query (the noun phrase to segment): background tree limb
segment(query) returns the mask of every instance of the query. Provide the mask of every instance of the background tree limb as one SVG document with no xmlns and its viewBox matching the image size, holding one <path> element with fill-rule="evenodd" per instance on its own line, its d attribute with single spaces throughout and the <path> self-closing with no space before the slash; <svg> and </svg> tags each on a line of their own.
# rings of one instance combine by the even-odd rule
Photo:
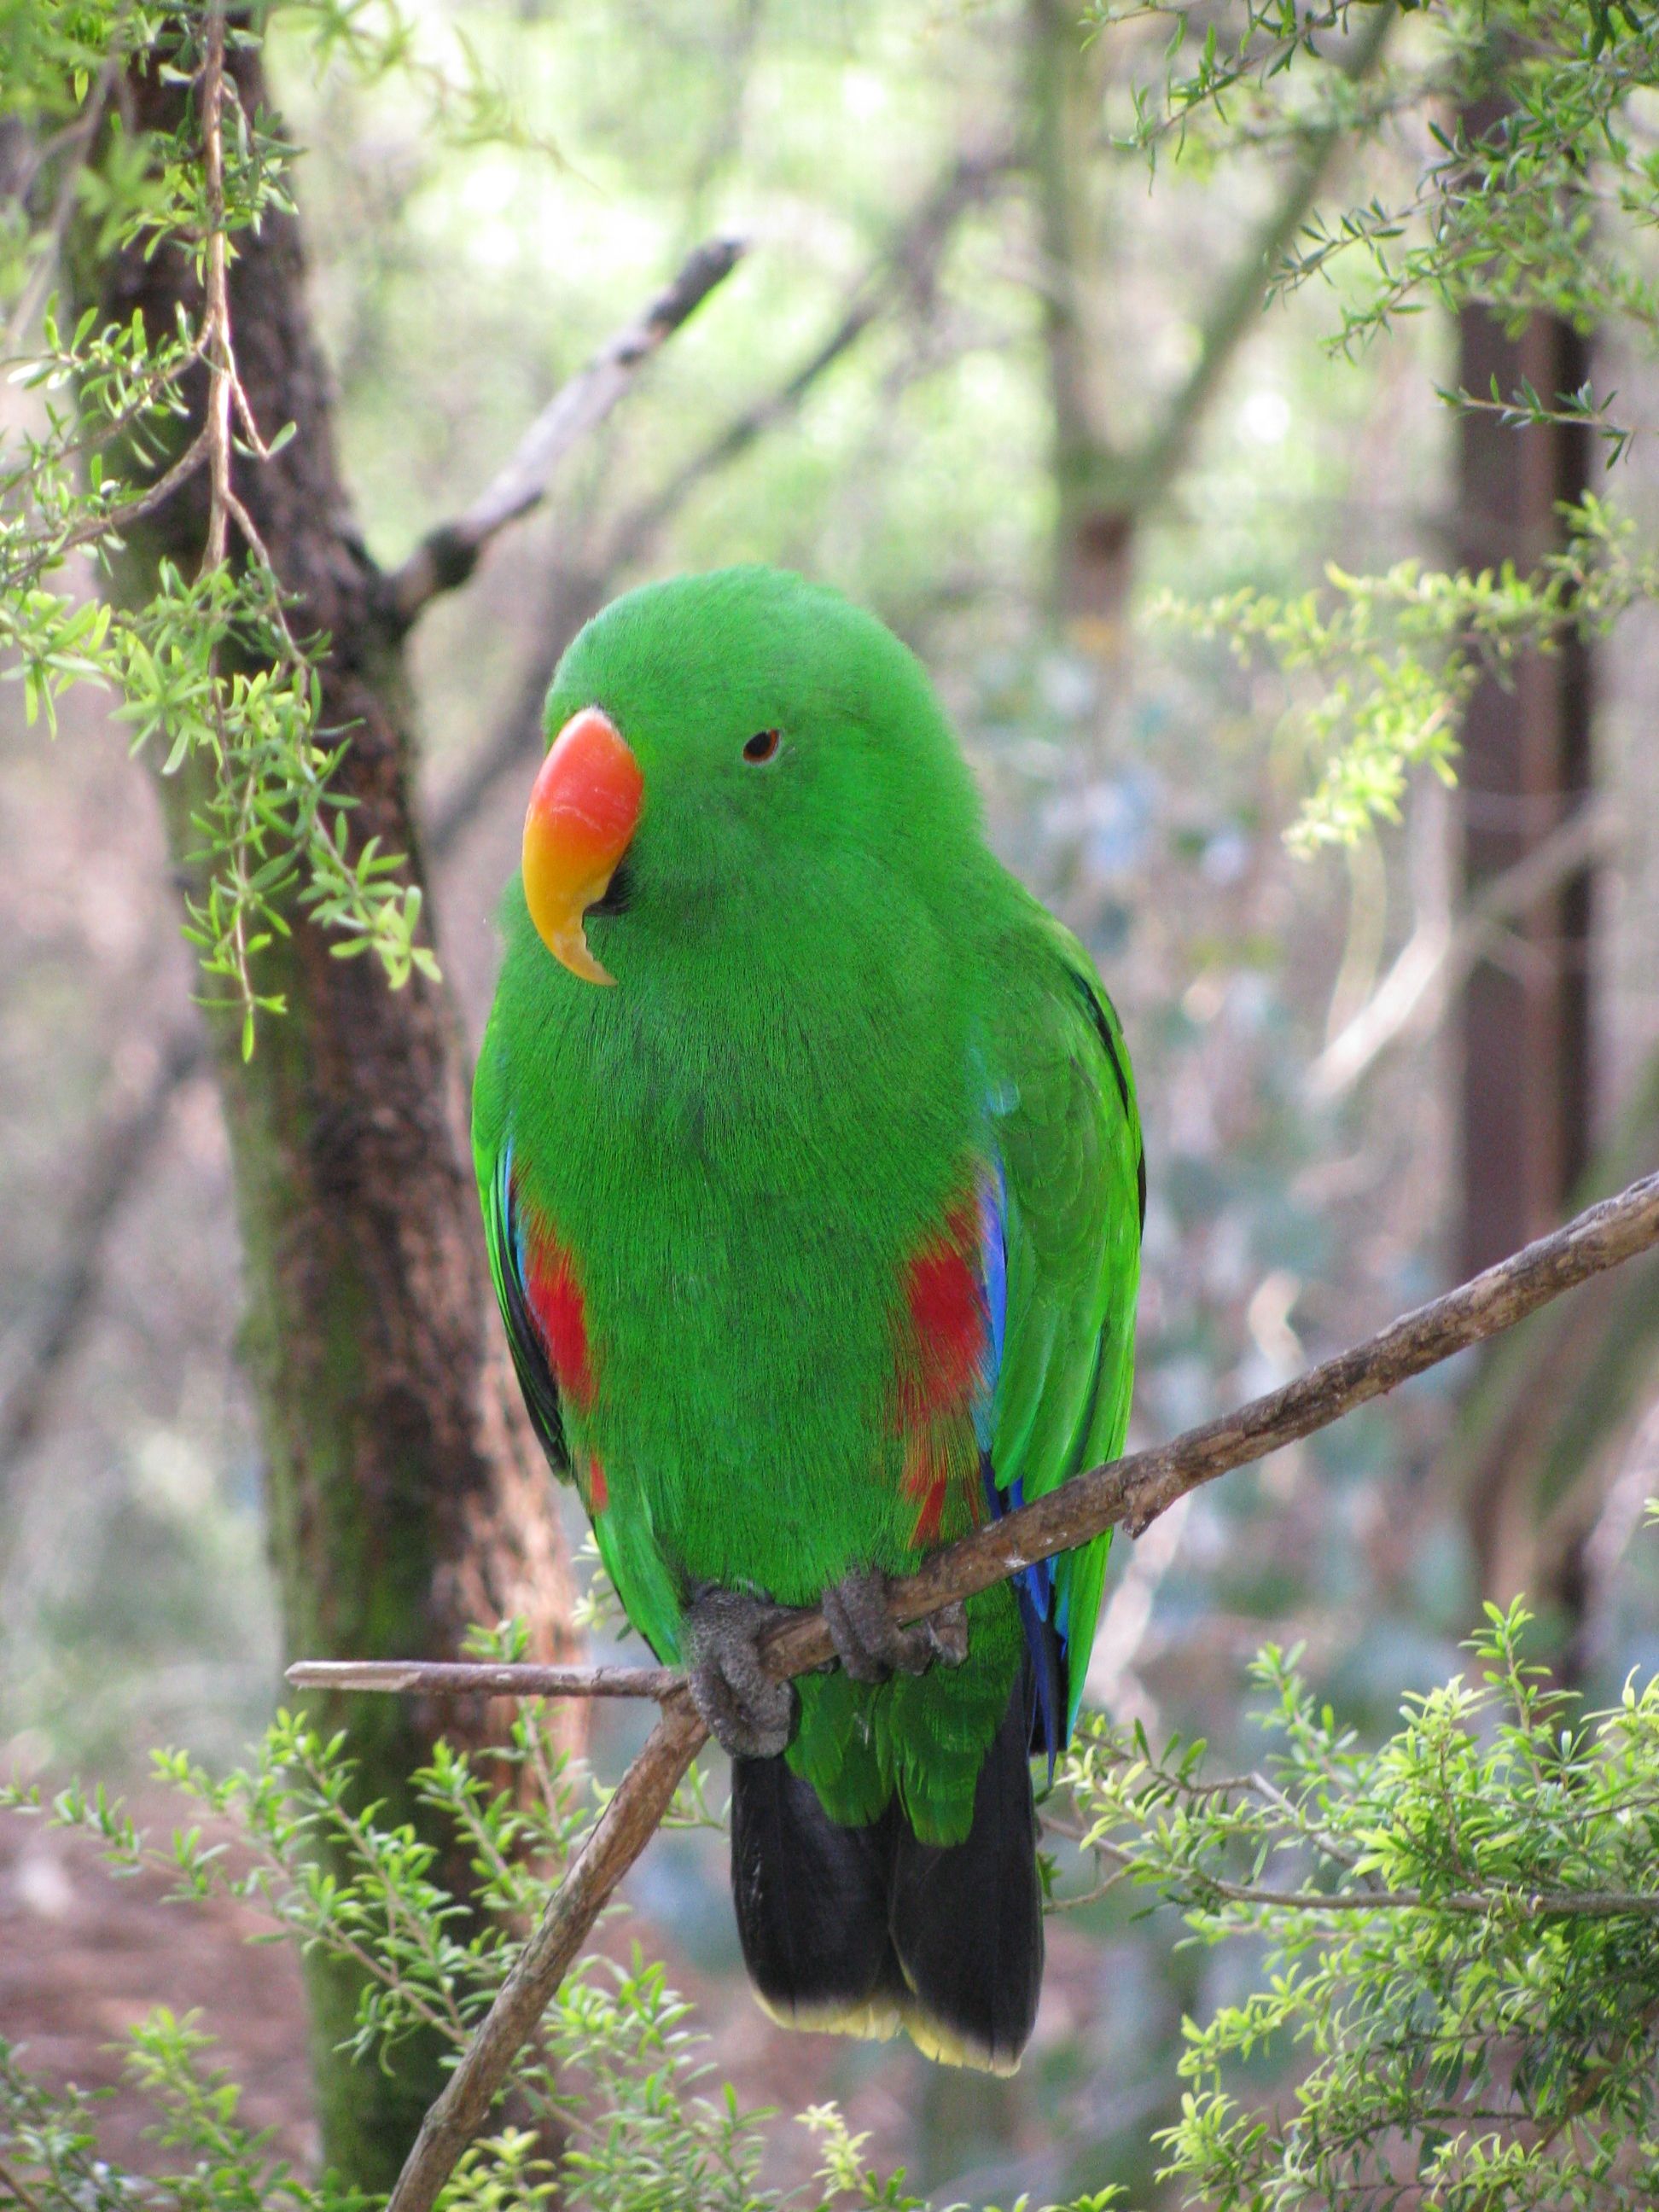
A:
<svg viewBox="0 0 1659 2212">
<path fill-rule="evenodd" d="M 822 378 L 902 298 L 931 287 L 958 220 L 990 194 L 1015 166 L 1012 149 L 962 153 L 892 234 L 874 264 L 852 289 L 839 319 L 812 353 L 781 382 L 743 409 L 656 489 L 624 511 L 587 562 L 557 568 L 547 588 L 538 649 L 500 723 L 428 811 L 428 844 L 434 857 L 447 857 L 481 812 L 501 780 L 536 757 L 542 740 L 541 710 L 557 660 L 585 622 L 604 605 L 623 572 L 642 556 L 701 483 L 741 458 L 763 434 L 794 415 Z"/>
<path fill-rule="evenodd" d="M 641 369 L 729 274 L 746 249 L 744 240 L 725 236 L 696 247 L 670 283 L 635 319 L 613 336 L 580 372 L 565 383 L 529 427 L 505 465 L 462 515 L 430 531 L 404 563 L 383 580 L 386 607 L 394 623 L 406 629 L 433 599 L 466 582 L 487 544 L 505 527 L 542 503 L 558 461 L 599 426 L 629 391 Z"/>
</svg>

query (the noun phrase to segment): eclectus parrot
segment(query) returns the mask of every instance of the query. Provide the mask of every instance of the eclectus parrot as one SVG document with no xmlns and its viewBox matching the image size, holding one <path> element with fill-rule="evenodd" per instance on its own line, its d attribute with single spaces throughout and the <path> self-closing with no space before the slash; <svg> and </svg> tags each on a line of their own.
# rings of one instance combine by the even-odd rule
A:
<svg viewBox="0 0 1659 2212">
<path fill-rule="evenodd" d="M 505 925 L 505 958 L 476 1080 L 473 1141 L 495 1282 L 528 1409 L 556 1474 L 576 1484 L 623 1607 L 660 1660 L 686 1666 L 701 1712 L 733 1759 L 732 1885 L 744 1959 L 763 2004 L 784 2023 L 884 2036 L 902 2026 L 930 2056 L 1012 2071 L 1035 2018 L 1043 1953 L 1030 1758 L 1058 1753 L 1076 1717 L 1103 1589 L 1104 1538 L 902 1632 L 888 1620 L 884 1584 L 939 1547 L 1121 1450 L 1129 1400 L 1145 1170 L 1129 1062 L 1117 1018 L 1084 951 L 991 856 L 970 776 L 922 666 L 883 625 L 832 592 L 760 567 L 648 585 L 611 604 L 574 641 L 557 670 Z M 842 1664 L 787 1685 L 765 1674 L 756 1641 L 781 1607 L 823 1602 Z"/>
</svg>

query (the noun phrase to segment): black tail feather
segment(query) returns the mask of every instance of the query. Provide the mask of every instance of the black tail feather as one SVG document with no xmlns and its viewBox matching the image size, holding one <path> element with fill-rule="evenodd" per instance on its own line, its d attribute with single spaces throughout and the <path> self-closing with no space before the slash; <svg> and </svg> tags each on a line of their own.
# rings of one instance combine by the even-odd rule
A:
<svg viewBox="0 0 1659 2212">
<path fill-rule="evenodd" d="M 748 1972 L 766 2008 L 787 2024 L 842 2027 L 874 2034 L 891 2033 L 900 2022 L 897 1999 L 902 1989 L 889 1935 L 888 1900 L 893 1812 L 866 1828 L 848 1828 L 831 1822 L 811 1787 L 780 1757 L 732 1761 L 732 1879 L 740 1941 Z"/>
<path fill-rule="evenodd" d="M 895 1949 L 914 2000 L 908 2024 L 914 2038 L 933 2055 L 1012 2072 L 1030 2034 L 1040 1993 L 1044 1952 L 1041 1887 L 1036 1862 L 1036 1827 L 1030 1762 L 1030 1682 L 1023 1679 L 1015 1683 L 1008 1708 L 978 1778 L 972 1827 L 965 1841 L 951 1847 L 924 1844 L 900 1821 L 896 1836 L 889 1918 Z"/>
<path fill-rule="evenodd" d="M 785 2023 L 884 2036 L 902 2024 L 924 2051 L 938 2058 L 1012 2072 L 1030 2033 L 1042 1982 L 1043 1940 L 1030 1755 L 1031 1681 L 1024 1668 L 977 1781 L 972 1828 L 963 1843 L 946 1847 L 920 1843 L 895 1802 L 875 1824 L 847 1829 L 830 1820 L 811 1788 L 781 1759 L 733 1761 L 732 1887 L 744 1961 L 763 2005 Z"/>
</svg>

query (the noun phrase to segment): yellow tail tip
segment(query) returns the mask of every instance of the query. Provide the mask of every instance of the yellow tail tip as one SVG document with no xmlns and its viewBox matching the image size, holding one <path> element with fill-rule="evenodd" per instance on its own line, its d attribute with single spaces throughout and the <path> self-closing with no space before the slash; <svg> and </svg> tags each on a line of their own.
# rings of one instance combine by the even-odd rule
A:
<svg viewBox="0 0 1659 2212">
<path fill-rule="evenodd" d="M 871 2041 L 889 2041 L 902 2029 L 924 2057 L 935 2063 L 1007 2077 L 1018 2073 L 1021 2057 L 990 2051 L 926 2015 L 915 2003 L 884 1996 L 842 2008 L 822 2005 L 779 2006 L 755 1990 L 756 2003 L 776 2026 L 793 2031 L 839 2034 Z"/>
</svg>

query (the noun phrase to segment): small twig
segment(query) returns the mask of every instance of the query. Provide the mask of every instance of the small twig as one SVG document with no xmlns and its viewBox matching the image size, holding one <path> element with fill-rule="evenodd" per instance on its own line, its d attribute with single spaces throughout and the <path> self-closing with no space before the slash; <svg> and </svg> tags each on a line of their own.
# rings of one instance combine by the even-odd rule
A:
<svg viewBox="0 0 1659 2212">
<path fill-rule="evenodd" d="M 205 425 L 210 486 L 210 518 L 201 570 L 204 576 L 220 567 L 225 559 L 231 501 L 232 426 L 235 376 L 230 336 L 223 170 L 222 123 L 225 27 L 222 0 L 212 0 L 207 16 L 205 55 L 201 83 L 202 139 L 206 224 L 203 342 L 210 376 Z"/>
<path fill-rule="evenodd" d="M 1547 1917 L 1596 1918 L 1659 1916 L 1659 1892 L 1587 1892 L 1528 1891 L 1522 1887 L 1439 1893 L 1418 1891 L 1340 1890 L 1329 1893 L 1276 1890 L 1225 1880 L 1200 1872 L 1191 1876 L 1191 1902 L 1215 1897 L 1243 1905 L 1314 1912 L 1395 1911 L 1442 1911 L 1464 1916 L 1485 1917 L 1506 1911 L 1528 1920 Z"/>
<path fill-rule="evenodd" d="M 33 320 L 61 256 L 77 204 L 80 178 L 103 117 L 109 95 L 122 64 L 118 40 L 91 89 L 82 113 L 40 151 L 35 169 L 61 151 L 65 156 L 64 171 L 35 266 L 0 332 L 0 357 L 9 357 Z M 34 181 L 33 170 L 17 193 L 20 204 Z"/>
<path fill-rule="evenodd" d="M 1301 1808 L 1259 1771 L 1253 1771 L 1248 1779 L 1248 1787 L 1265 1802 L 1276 1808 L 1298 1837 L 1312 1844 L 1320 1853 L 1353 1870 L 1359 1854 L 1343 1844 L 1315 1822 L 1310 1821 Z"/>
<path fill-rule="evenodd" d="M 669 286 L 634 321 L 611 337 L 535 419 L 507 463 L 465 514 L 430 532 L 405 562 L 384 581 L 385 603 L 394 622 L 406 629 L 433 599 L 467 580 L 485 547 L 505 526 L 541 503 L 557 462 L 612 410 L 647 362 L 731 271 L 746 248 L 740 240 L 721 237 L 696 249 Z"/>
<path fill-rule="evenodd" d="M 427 2112 L 388 2205 L 386 2212 L 428 2212 L 465 2148 L 481 2125 L 518 2051 L 532 2034 L 605 1904 L 659 1826 L 708 1732 L 682 1687 L 668 1698 L 649 1738 L 558 1888 L 441 2094 Z"/>
<path fill-rule="evenodd" d="M 1460 1351 L 1510 1327 L 1565 1291 L 1659 1243 L 1659 1175 L 1653 1175 L 1283 1388 L 1173 1441 L 1095 1469 L 935 1554 L 917 1574 L 892 1583 L 888 1597 L 895 1621 L 908 1623 L 1121 1524 L 1137 1534 L 1178 1498 L 1226 1472 L 1310 1434 Z M 428 2212 L 604 1905 L 654 1832 L 707 1733 L 683 1686 L 666 1693 L 653 1735 L 620 1784 L 441 2096 L 428 2112 L 386 2212 Z M 835 1656 L 822 1613 L 799 1613 L 767 1637 L 763 1655 L 775 1674 L 796 1675 Z M 1659 1911 L 1659 1899 L 1607 1892 L 1584 1908 L 1602 1914 Z M 1261 1892 L 1255 1901 L 1316 1909 L 1329 1899 Z M 490 1668 L 498 1689 L 520 1670 Z M 1391 1910 L 1386 1892 L 1364 1900 Z M 589 1683 L 599 1670 L 569 1670 Z M 1544 1900 L 1540 1911 L 1566 1909 Z"/>
<path fill-rule="evenodd" d="M 106 541 L 118 538 L 122 529 L 157 508 L 209 459 L 209 439 L 205 430 L 198 434 L 178 459 L 143 491 L 100 511 L 72 527 L 39 543 L 27 557 L 0 574 L 0 588 L 9 592 L 18 591 L 44 572 L 57 566 L 70 553 L 96 541 Z"/>
<path fill-rule="evenodd" d="M 26 2212 L 40 2212 L 39 2198 L 19 2181 L 5 2164 L 0 2162 L 0 2187 L 6 2191 Z"/>
<path fill-rule="evenodd" d="M 316 1661 L 298 1662 L 287 1668 L 285 1680 L 295 1688 L 343 1692 L 372 1692 L 432 1695 L 490 1695 L 649 1698 L 662 1702 L 684 1686 L 684 1676 L 676 1670 L 660 1668 L 562 1666 L 479 1662 Z"/>
<path fill-rule="evenodd" d="M 27 1328 L 31 1347 L 0 1402 L 0 1500 L 11 1469 L 37 1437 L 58 1377 L 78 1346 L 94 1302 L 103 1247 L 128 1195 L 138 1186 L 180 1089 L 202 1065 L 205 1050 L 198 1029 L 179 1030 L 164 1046 L 139 1097 L 107 1115 L 91 1147 L 92 1169 L 76 1199 L 64 1208 L 67 1223 L 64 1256 Z"/>
<path fill-rule="evenodd" d="M 541 712 L 556 661 L 581 626 L 604 603 L 615 578 L 635 565 L 702 482 L 739 460 L 762 436 L 798 412 L 823 377 L 899 301 L 931 286 L 959 218 L 988 196 L 1012 169 L 1013 153 L 1006 149 L 961 155 L 890 234 L 879 257 L 851 288 L 838 321 L 815 350 L 789 375 L 732 417 L 657 489 L 624 511 L 587 562 L 554 576 L 550 614 L 541 623 L 542 647 L 500 722 L 429 809 L 427 848 L 435 859 L 447 855 L 475 821 L 502 779 L 536 757 L 542 737 Z"/>
<path fill-rule="evenodd" d="M 1455 925 L 1440 911 L 1424 918 L 1402 948 L 1384 978 L 1310 1066 L 1305 1080 L 1309 1095 L 1323 1103 L 1346 1095 L 1389 1045 L 1405 1034 L 1429 1030 L 1480 960 L 1490 954 L 1507 928 L 1577 875 L 1616 849 L 1620 827 L 1607 801 L 1585 801 L 1525 855 L 1480 887 Z"/>
</svg>

